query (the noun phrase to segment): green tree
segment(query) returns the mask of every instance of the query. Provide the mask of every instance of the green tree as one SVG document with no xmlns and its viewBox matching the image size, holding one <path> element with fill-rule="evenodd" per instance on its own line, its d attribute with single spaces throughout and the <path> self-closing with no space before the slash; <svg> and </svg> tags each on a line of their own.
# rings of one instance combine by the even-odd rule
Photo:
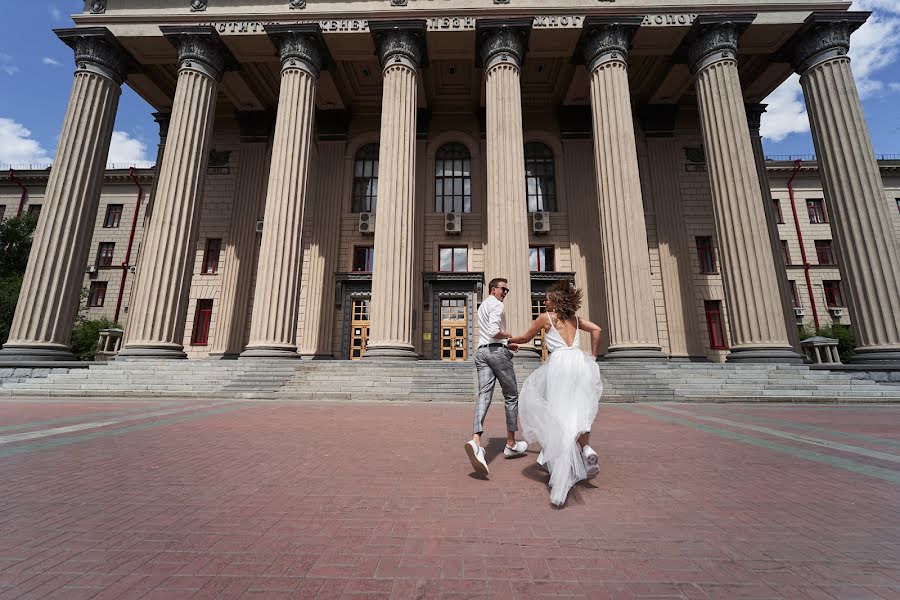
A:
<svg viewBox="0 0 900 600">
<path fill-rule="evenodd" d="M 37 218 L 28 214 L 9 218 L 0 222 L 0 345 L 7 341 L 31 247 L 33 234 L 37 223 Z"/>
<path fill-rule="evenodd" d="M 71 340 L 72 352 L 77 356 L 79 360 L 93 360 L 98 342 L 100 329 L 121 328 L 121 325 L 112 321 L 105 316 L 97 319 L 86 319 L 79 316 L 74 327 Z"/>
</svg>

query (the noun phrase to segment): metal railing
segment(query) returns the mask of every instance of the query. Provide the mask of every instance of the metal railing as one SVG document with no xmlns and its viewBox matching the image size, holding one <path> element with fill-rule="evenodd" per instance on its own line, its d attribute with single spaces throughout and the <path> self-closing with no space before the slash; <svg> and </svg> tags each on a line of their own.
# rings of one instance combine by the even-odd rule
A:
<svg viewBox="0 0 900 600">
<path fill-rule="evenodd" d="M 16 171 L 39 170 L 49 170 L 52 166 L 52 162 L 36 163 L 4 163 L 0 162 L 0 171 L 5 171 L 12 169 Z M 137 161 L 128 163 L 107 163 L 106 170 L 124 169 L 128 169 L 132 167 L 139 169 L 153 168 L 155 165 L 155 161 Z"/>
<path fill-rule="evenodd" d="M 771 161 L 793 161 L 800 160 L 806 162 L 816 162 L 816 154 L 782 154 L 780 155 L 767 155 L 764 160 Z M 884 154 L 876 154 L 876 159 L 880 161 L 893 160 L 900 160 L 900 154 L 892 153 L 888 153 Z"/>
</svg>

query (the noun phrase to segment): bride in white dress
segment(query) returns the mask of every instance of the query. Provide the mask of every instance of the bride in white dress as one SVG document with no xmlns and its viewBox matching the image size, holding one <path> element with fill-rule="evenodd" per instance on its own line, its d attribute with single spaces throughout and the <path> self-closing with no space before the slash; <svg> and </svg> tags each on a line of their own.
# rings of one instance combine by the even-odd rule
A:
<svg viewBox="0 0 900 600">
<path fill-rule="evenodd" d="M 559 281 L 548 290 L 545 302 L 546 312 L 540 315 L 524 335 L 508 339 L 510 344 L 521 344 L 530 341 L 541 331 L 545 331 L 544 342 L 551 353 L 547 361 L 526 379 L 519 396 L 519 414 L 524 438 L 530 443 L 538 442 L 543 449 L 537 461 L 550 471 L 551 502 L 559 507 L 565 503 L 569 489 L 580 480 L 594 478 L 599 472 L 597 454 L 589 445 L 590 430 L 596 414 L 603 387 L 596 359 L 600 349 L 601 328 L 586 319 L 579 319 L 575 314 L 581 305 L 582 292 L 567 281 Z M 579 329 L 588 332 L 591 338 L 591 355 L 582 351 L 579 344 Z"/>
</svg>

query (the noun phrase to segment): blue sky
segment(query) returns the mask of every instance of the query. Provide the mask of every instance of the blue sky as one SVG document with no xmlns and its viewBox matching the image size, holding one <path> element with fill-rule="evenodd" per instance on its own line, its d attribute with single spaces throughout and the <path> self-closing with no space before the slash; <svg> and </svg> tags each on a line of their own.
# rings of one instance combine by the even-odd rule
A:
<svg viewBox="0 0 900 600">
<path fill-rule="evenodd" d="M 45 163 L 53 158 L 70 90 L 74 65 L 71 50 L 56 38 L 51 29 L 73 25 L 68 15 L 83 10 L 81 1 L 1 0 L 4 16 L 0 23 L 0 165 L 13 164 Z M 876 153 L 900 153 L 900 12 L 898 0 L 857 0 L 853 9 L 874 11 L 873 17 L 852 38 L 851 57 L 874 147 Z M 813 149 L 799 85 L 796 75 L 768 98 L 769 112 L 763 118 L 766 154 L 812 154 Z M 109 162 L 120 164 L 154 159 L 158 130 L 150 115 L 151 108 L 125 85 L 120 103 Z"/>
</svg>

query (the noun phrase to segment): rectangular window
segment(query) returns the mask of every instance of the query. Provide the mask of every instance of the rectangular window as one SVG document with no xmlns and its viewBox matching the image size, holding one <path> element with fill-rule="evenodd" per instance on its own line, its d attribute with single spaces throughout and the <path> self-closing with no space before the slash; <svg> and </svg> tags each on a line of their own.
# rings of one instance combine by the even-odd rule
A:
<svg viewBox="0 0 900 600">
<path fill-rule="evenodd" d="M 724 331 L 721 313 L 721 301 L 704 301 L 710 344 L 710 349 L 726 349 Z"/>
<path fill-rule="evenodd" d="M 826 302 L 826 306 L 831 307 L 844 307 L 844 302 L 842 297 L 840 281 L 827 281 L 823 281 L 823 285 Z"/>
<path fill-rule="evenodd" d="M 201 299 L 197 301 L 197 305 L 193 327 L 191 345 L 203 346 L 207 345 L 210 327 L 213 299 Z"/>
<path fill-rule="evenodd" d="M 793 305 L 795 307 L 801 307 L 801 304 L 799 300 L 799 296 L 796 281 L 790 280 L 789 282 Z"/>
<path fill-rule="evenodd" d="M 786 265 L 790 265 L 792 264 L 789 246 L 787 240 L 781 240 L 781 244 L 783 256 L 784 264 Z"/>
<path fill-rule="evenodd" d="M 828 222 L 826 217 L 824 203 L 823 199 L 811 199 L 807 201 L 807 206 L 809 218 L 811 224 L 822 224 Z"/>
<path fill-rule="evenodd" d="M 216 274 L 218 271 L 219 261 L 219 257 L 221 246 L 221 239 L 207 239 L 201 274 Z"/>
<path fill-rule="evenodd" d="M 836 265 L 831 240 L 816 240 L 815 243 L 816 252 L 818 260 L 818 264 L 823 265 Z"/>
<path fill-rule="evenodd" d="M 711 236 L 700 236 L 696 238 L 696 245 L 698 254 L 700 269 L 700 273 L 708 274 L 716 272 L 716 265 Z"/>
<path fill-rule="evenodd" d="M 107 281 L 97 281 L 95 282 L 91 282 L 87 302 L 87 307 L 103 307 L 104 305 L 107 286 Z"/>
<path fill-rule="evenodd" d="M 42 206 L 41 204 L 33 204 L 28 207 L 27 214 L 33 216 L 38 220 L 41 212 Z"/>
<path fill-rule="evenodd" d="M 364 247 L 356 247 L 354 250 L 352 270 L 355 272 L 371 272 L 373 267 L 374 251 L 374 247 L 370 246 Z"/>
<path fill-rule="evenodd" d="M 0 221 L 1 223 L 4 219 L 4 216 L 6 207 L 5 205 L 0 205 Z"/>
<path fill-rule="evenodd" d="M 896 199 L 896 203 L 897 207 L 899 213 L 900 211 L 900 198 L 898 198 Z"/>
<path fill-rule="evenodd" d="M 781 208 L 780 200 L 775 199 L 773 202 L 774 211 L 776 218 L 776 223 L 780 224 L 784 224 L 783 215 Z"/>
<path fill-rule="evenodd" d="M 555 271 L 554 256 L 554 246 L 542 246 L 529 248 L 530 272 L 550 272 Z"/>
<path fill-rule="evenodd" d="M 112 266 L 115 243 L 111 242 L 101 242 L 99 245 L 96 260 L 96 265 L 98 266 L 105 267 Z"/>
<path fill-rule="evenodd" d="M 468 269 L 468 247 L 441 247 L 439 250 L 439 271 L 444 272 L 466 272 Z"/>
<path fill-rule="evenodd" d="M 123 204 L 110 204 L 107 208 L 103 226 L 105 228 L 118 228 L 120 225 L 123 208 Z"/>
</svg>

